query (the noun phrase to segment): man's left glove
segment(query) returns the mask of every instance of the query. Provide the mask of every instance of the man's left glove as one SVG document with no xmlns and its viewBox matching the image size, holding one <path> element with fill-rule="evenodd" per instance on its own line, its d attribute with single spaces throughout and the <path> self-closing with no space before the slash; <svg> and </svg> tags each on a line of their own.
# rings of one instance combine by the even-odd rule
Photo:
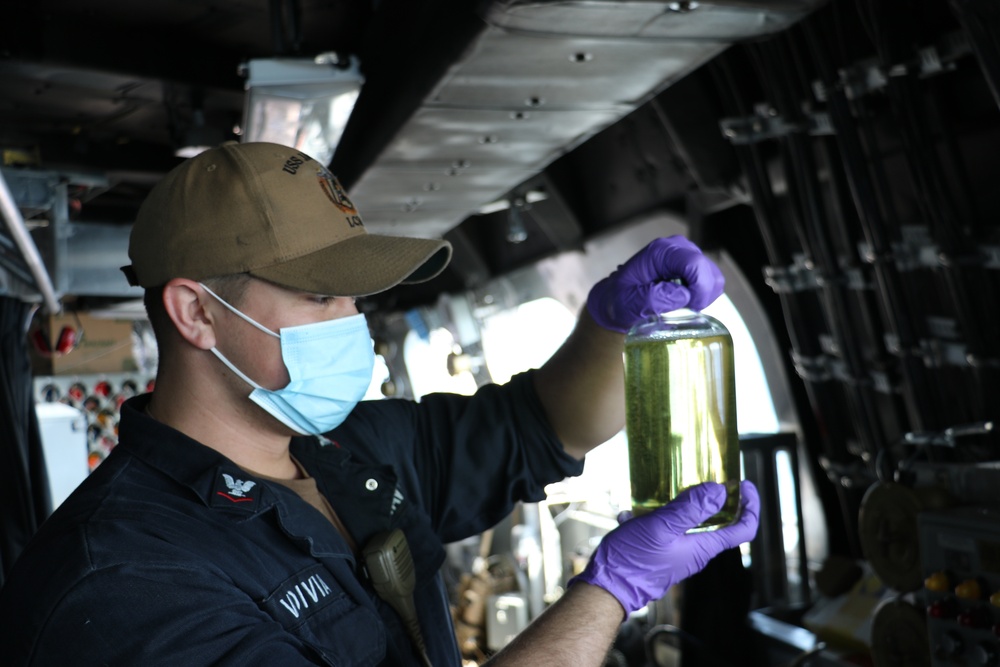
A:
<svg viewBox="0 0 1000 667">
<path fill-rule="evenodd" d="M 707 562 L 723 551 L 752 540 L 758 528 L 759 500 L 757 490 L 750 481 L 740 483 L 741 513 L 736 522 L 713 531 L 686 533 L 719 511 L 727 499 L 726 487 L 717 483 L 704 483 L 687 489 L 666 505 L 644 515 L 629 519 L 604 536 L 583 572 L 570 580 L 568 586 L 581 581 L 603 588 L 619 601 L 627 615 L 662 597 L 670 587 L 704 568 Z"/>
<path fill-rule="evenodd" d="M 606 329 L 625 333 L 633 326 L 655 315 L 686 307 L 698 311 L 711 303 L 722 294 L 725 282 L 719 267 L 692 242 L 682 236 L 671 236 L 654 240 L 619 267 L 610 275 L 595 284 L 588 295 L 587 308 L 595 322 Z M 675 284 L 674 279 L 680 279 L 682 284 Z"/>
</svg>

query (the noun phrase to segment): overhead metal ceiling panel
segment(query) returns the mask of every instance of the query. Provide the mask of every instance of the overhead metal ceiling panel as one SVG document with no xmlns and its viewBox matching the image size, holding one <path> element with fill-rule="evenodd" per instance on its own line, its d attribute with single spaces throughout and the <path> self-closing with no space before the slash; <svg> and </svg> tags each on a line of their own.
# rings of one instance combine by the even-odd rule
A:
<svg viewBox="0 0 1000 667">
<path fill-rule="evenodd" d="M 364 182 L 352 191 L 352 198 L 364 203 L 363 212 L 367 224 L 381 217 L 372 214 L 381 211 L 410 211 L 417 208 L 442 210 L 455 209 L 471 210 L 504 194 L 511 183 L 517 183 L 530 177 L 535 172 L 521 168 L 458 169 L 454 168 L 438 169 L 409 169 L 382 167 L 370 172 Z M 396 193 L 396 197 L 385 197 L 386 192 Z"/>
<path fill-rule="evenodd" d="M 439 238 L 455 227 L 455 220 L 462 220 L 468 217 L 469 208 L 436 209 L 417 208 L 412 209 L 378 210 L 364 213 L 365 225 L 371 232 L 401 236 L 415 236 L 425 238 Z"/>
<path fill-rule="evenodd" d="M 571 109 L 618 109 L 620 114 L 626 113 L 664 83 L 689 71 L 726 47 L 725 42 L 576 37 L 555 34 L 517 33 L 494 27 L 487 30 L 470 53 L 448 73 L 428 99 L 428 104 L 466 107 L 521 108 L 537 106 Z"/>
<path fill-rule="evenodd" d="M 695 39 L 709 39 L 729 42 L 768 34 L 782 30 L 806 15 L 821 3 L 814 0 L 798 0 L 743 2 L 738 0 L 725 2 L 690 2 L 569 0 L 544 2 L 518 0 L 490 13 L 488 20 L 494 25 L 508 29 L 543 34 L 615 37 Z"/>
<path fill-rule="evenodd" d="M 154 82 L 126 76 L 107 74 L 70 67 L 57 67 L 11 62 L 0 62 L 0 78 L 3 82 L 3 102 L 0 115 L 8 130 L 12 126 L 47 129 L 53 126 L 87 128 L 99 133 L 125 126 L 139 130 L 138 136 L 151 136 L 164 130 L 156 126 L 155 113 L 164 105 L 161 87 Z"/>
<path fill-rule="evenodd" d="M 498 109 L 440 108 L 428 106 L 418 111 L 407 125 L 406 132 L 399 135 L 384 152 L 379 163 L 388 165 L 421 163 L 445 168 L 460 164 L 476 167 L 491 166 L 502 167 L 534 165 L 553 159 L 563 147 L 571 144 L 597 126 L 609 125 L 620 116 L 620 112 L 604 110 L 565 110 L 559 111 L 537 110 L 520 112 Z"/>
<path fill-rule="evenodd" d="M 709 3 L 683 2 L 537 1 L 494 2 L 482 17 L 486 27 L 446 73 L 351 189 L 372 230 L 423 236 L 445 233 L 487 203 L 506 196 L 561 155 L 617 121 L 675 81 L 721 52 L 735 39 L 766 34 L 788 26 L 822 1 Z"/>
</svg>

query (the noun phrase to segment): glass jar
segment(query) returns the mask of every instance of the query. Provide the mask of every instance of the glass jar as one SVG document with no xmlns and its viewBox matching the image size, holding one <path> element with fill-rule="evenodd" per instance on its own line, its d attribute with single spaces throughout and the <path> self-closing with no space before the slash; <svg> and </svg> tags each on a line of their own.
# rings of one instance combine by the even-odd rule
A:
<svg viewBox="0 0 1000 667">
<path fill-rule="evenodd" d="M 633 513 L 639 515 L 666 504 L 685 489 L 703 482 L 718 482 L 726 485 L 728 495 L 723 509 L 693 530 L 713 530 L 733 522 L 737 517 L 739 501 L 740 459 L 736 412 L 734 359 L 732 338 L 723 323 L 699 312 L 683 309 L 655 316 L 633 327 L 626 336 L 624 355 L 626 390 L 626 420 Z"/>
</svg>

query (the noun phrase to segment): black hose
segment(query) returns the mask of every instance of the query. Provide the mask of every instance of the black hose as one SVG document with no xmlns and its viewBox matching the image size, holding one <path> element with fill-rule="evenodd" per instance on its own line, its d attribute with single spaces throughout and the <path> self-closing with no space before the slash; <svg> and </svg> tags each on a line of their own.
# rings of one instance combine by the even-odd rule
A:
<svg viewBox="0 0 1000 667">
<path fill-rule="evenodd" d="M 735 146 L 735 151 L 750 194 L 752 207 L 770 264 L 776 267 L 788 267 L 791 263 L 791 253 L 784 245 L 775 227 L 782 219 L 759 147 L 753 143 Z M 821 443 L 828 456 L 840 460 L 843 456 L 843 449 L 833 447 L 833 443 L 845 442 L 844 420 L 826 418 L 825 412 L 838 404 L 831 382 L 800 375 L 813 416 L 820 431 Z M 798 295 L 776 290 L 791 346 L 792 358 L 817 357 L 822 351 L 817 336 L 808 334 L 806 328 L 819 319 L 807 310 Z M 748 116 L 748 108 L 742 97 L 734 76 L 724 57 L 710 63 L 709 70 L 716 82 L 716 87 L 727 106 L 742 117 Z M 850 503 L 845 489 L 840 484 L 831 488 L 842 509 L 843 527 L 842 537 L 852 554 L 861 555 L 856 530 L 851 529 L 849 522 L 855 513 L 849 510 Z"/>
<path fill-rule="evenodd" d="M 700 652 L 702 656 L 710 659 L 715 667 L 736 667 L 733 663 L 719 655 L 713 648 L 696 636 L 676 626 L 661 624 L 653 627 L 647 632 L 644 638 L 644 644 L 648 663 L 655 666 L 660 664 L 656 659 L 654 645 L 657 639 L 662 636 L 678 637 Z"/>
<path fill-rule="evenodd" d="M 951 0 L 950 4 L 969 37 L 985 79 L 996 102 L 1000 105 L 1000 51 L 997 44 L 997 12 L 994 3 L 987 4 L 974 0 Z M 990 11 L 994 12 L 994 16 L 985 16 Z"/>
<path fill-rule="evenodd" d="M 871 250 L 876 289 L 885 319 L 885 327 L 899 341 L 901 372 L 904 379 L 903 390 L 909 419 L 916 430 L 926 430 L 930 425 L 941 426 L 941 419 L 938 415 L 940 402 L 933 397 L 923 360 L 917 355 L 918 341 L 902 289 L 900 277 L 893 260 L 890 233 L 884 222 L 877 194 L 878 189 L 868 171 L 867 160 L 845 92 L 836 83 L 836 71 L 822 46 L 822 39 L 808 19 L 802 26 L 821 80 L 826 86 L 827 109 L 835 132 L 835 139 L 849 189 L 865 240 Z"/>
<path fill-rule="evenodd" d="M 290 55 L 300 55 L 303 44 L 301 23 L 302 14 L 299 0 L 270 0 L 269 5 L 270 24 L 274 54 L 279 56 Z"/>
<path fill-rule="evenodd" d="M 270 23 L 272 40 L 272 47 L 275 55 L 287 55 L 287 46 L 285 41 L 283 7 L 283 0 L 269 0 Z"/>
<path fill-rule="evenodd" d="M 907 166 L 914 180 L 915 194 L 930 225 L 932 237 L 939 247 L 943 264 L 941 271 L 957 323 L 965 338 L 969 354 L 976 358 L 992 359 L 995 355 L 994 345 L 982 328 L 983 318 L 991 318 L 987 311 L 972 304 L 969 273 L 963 265 L 974 257 L 973 251 L 962 237 L 962 222 L 940 168 L 938 155 L 928 143 L 929 129 L 915 110 L 925 102 L 918 93 L 916 76 L 911 73 L 903 76 L 891 77 L 886 86 L 887 97 L 898 128 Z M 974 383 L 971 391 L 965 390 L 965 397 L 971 408 L 968 418 L 984 416 L 991 408 L 996 389 L 990 381 L 991 371 L 973 366 L 971 373 Z M 989 309 L 994 304 L 983 304 Z"/>
<path fill-rule="evenodd" d="M 787 69 L 792 56 L 782 49 L 776 40 L 762 43 L 758 60 L 761 76 L 772 81 L 770 86 L 778 115 L 801 128 L 782 137 L 781 141 L 785 149 L 785 170 L 790 194 L 798 204 L 800 215 L 796 217 L 796 225 L 822 280 L 820 287 L 821 301 L 829 330 L 845 364 L 848 377 L 844 385 L 845 394 L 856 432 L 865 450 L 874 456 L 883 445 L 871 394 L 871 382 L 867 379 L 856 337 L 850 326 L 851 319 L 845 302 L 839 264 L 828 237 L 829 225 L 822 204 L 816 166 L 805 130 L 805 119 L 800 111 L 795 92 L 784 82 L 794 80 L 794 74 Z"/>
</svg>

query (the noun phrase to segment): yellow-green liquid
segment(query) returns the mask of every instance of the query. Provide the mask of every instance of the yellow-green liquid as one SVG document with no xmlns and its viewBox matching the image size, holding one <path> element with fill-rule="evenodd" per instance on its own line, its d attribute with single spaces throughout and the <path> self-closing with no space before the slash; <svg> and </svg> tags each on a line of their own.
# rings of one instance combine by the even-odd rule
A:
<svg viewBox="0 0 1000 667">
<path fill-rule="evenodd" d="M 732 341 L 728 334 L 707 337 L 658 340 L 627 341 L 625 346 L 626 418 L 633 513 L 639 515 L 666 504 L 686 488 L 704 482 L 718 482 L 727 485 L 728 496 L 723 509 L 693 530 L 710 530 L 732 523 L 737 516 L 739 505 L 740 460 L 736 417 L 735 380 Z"/>
</svg>

